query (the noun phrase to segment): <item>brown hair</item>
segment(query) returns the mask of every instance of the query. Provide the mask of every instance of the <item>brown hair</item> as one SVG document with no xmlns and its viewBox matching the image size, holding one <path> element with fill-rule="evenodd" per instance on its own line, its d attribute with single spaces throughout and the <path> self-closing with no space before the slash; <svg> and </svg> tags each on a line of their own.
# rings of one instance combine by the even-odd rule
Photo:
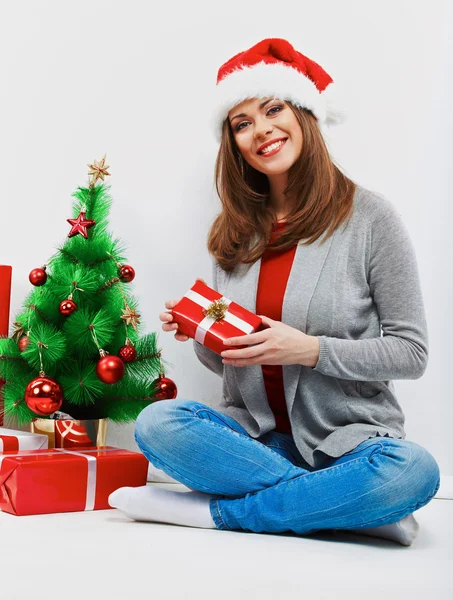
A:
<svg viewBox="0 0 453 600">
<path fill-rule="evenodd" d="M 287 102 L 300 124 L 303 136 L 303 145 L 301 155 L 288 172 L 288 185 L 284 193 L 297 199 L 294 207 L 287 216 L 285 229 L 274 243 L 269 243 L 272 228 L 276 223 L 276 217 L 269 203 L 269 184 L 267 176 L 250 166 L 241 156 L 228 118 L 224 121 L 220 146 L 215 165 L 215 182 L 222 209 L 215 219 L 208 234 L 208 250 L 223 270 L 229 272 L 239 263 L 254 263 L 269 248 L 281 251 L 288 249 L 303 239 L 307 239 L 304 245 L 312 244 L 329 228 L 323 243 L 352 213 L 353 197 L 357 184 L 344 175 L 332 160 L 314 116 L 310 111 L 296 107 Z M 254 247 L 249 247 L 256 233 L 259 239 Z"/>
</svg>

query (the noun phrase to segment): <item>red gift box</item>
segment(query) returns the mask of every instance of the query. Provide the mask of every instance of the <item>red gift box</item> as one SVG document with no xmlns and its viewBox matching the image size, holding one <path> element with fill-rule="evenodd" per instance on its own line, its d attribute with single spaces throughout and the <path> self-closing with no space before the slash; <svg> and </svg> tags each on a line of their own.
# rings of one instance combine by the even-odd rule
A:
<svg viewBox="0 0 453 600">
<path fill-rule="evenodd" d="M 102 447 L 77 450 L 61 449 L 9 452 L 0 455 L 0 510 L 15 515 L 26 515 L 109 509 L 108 498 L 113 491 L 124 486 L 136 487 L 146 485 L 148 466 L 148 461 L 143 454 L 113 447 Z"/>
<path fill-rule="evenodd" d="M 231 346 L 225 346 L 222 340 L 256 332 L 262 328 L 262 319 L 258 316 L 225 297 L 200 281 L 197 281 L 172 310 L 173 321 L 178 323 L 178 331 L 194 339 L 203 345 L 219 354 L 226 349 L 231 349 Z M 245 348 L 249 345 L 234 345 L 235 349 Z"/>
<path fill-rule="evenodd" d="M 10 297 L 11 289 L 12 267 L 10 266 L 0 265 L 0 336 L 4 337 L 8 336 L 8 332 L 10 312 Z M 3 400 L 1 396 L 1 389 L 5 381 L 0 378 L 0 425 L 3 425 Z"/>
<path fill-rule="evenodd" d="M 12 267 L 10 266 L 0 265 L 0 336 L 8 336 L 10 309 L 10 295 L 11 289 Z"/>
<path fill-rule="evenodd" d="M 18 451 L 42 449 L 48 449 L 48 437 L 44 435 L 27 432 L 0 427 L 0 453 L 10 451 Z"/>
<path fill-rule="evenodd" d="M 87 432 L 86 427 L 82 425 L 78 422 L 73 420 L 55 420 L 54 424 L 55 430 L 55 448 L 76 448 L 93 446 L 93 442 Z"/>
</svg>

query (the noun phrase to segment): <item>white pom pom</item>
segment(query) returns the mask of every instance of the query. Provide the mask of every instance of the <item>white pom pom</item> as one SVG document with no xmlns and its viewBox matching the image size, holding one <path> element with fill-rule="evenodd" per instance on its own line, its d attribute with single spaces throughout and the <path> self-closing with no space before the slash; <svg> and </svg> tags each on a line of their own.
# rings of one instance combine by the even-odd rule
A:
<svg viewBox="0 0 453 600">
<path fill-rule="evenodd" d="M 341 92 L 335 83 L 331 83 L 322 93 L 325 101 L 326 111 L 326 123 L 328 126 L 340 124 L 346 121 L 347 119 L 346 101 L 345 94 Z"/>
</svg>

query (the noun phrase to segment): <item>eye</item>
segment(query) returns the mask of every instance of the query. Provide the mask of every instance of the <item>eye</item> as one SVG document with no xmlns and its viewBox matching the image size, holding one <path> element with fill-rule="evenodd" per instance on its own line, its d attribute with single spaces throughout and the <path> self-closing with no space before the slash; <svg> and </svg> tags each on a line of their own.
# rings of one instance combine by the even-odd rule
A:
<svg viewBox="0 0 453 600">
<path fill-rule="evenodd" d="M 269 115 L 269 114 L 273 115 L 277 114 L 283 110 L 283 105 L 277 105 L 270 108 L 269 109 L 266 114 Z M 242 125 L 244 125 L 249 122 L 247 121 L 242 121 L 242 122 L 238 124 L 235 128 L 236 133 L 237 132 L 243 129 Z M 274 111 L 276 112 L 271 112 Z"/>
</svg>

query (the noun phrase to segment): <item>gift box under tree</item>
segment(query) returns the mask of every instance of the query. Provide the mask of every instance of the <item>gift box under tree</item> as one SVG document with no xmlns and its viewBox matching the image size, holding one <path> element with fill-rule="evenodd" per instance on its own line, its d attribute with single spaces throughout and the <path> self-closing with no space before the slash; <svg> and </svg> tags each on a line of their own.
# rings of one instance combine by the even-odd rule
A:
<svg viewBox="0 0 453 600">
<path fill-rule="evenodd" d="M 10 429 L 8 428 L 0 427 L 0 453 L 11 451 L 18 451 L 42 449 L 48 449 L 48 437 L 45 435 Z"/>
<path fill-rule="evenodd" d="M 48 438 L 48 448 L 81 448 L 93 446 L 105 446 L 107 433 L 107 419 L 98 419 L 76 420 L 72 419 L 68 416 L 58 411 L 54 414 L 52 419 L 38 418 L 33 420 L 30 427 L 32 432 L 44 435 Z"/>
<path fill-rule="evenodd" d="M 108 498 L 111 493 L 122 486 L 135 487 L 146 485 L 148 459 L 141 453 L 110 447 L 73 450 L 57 449 L 0 453 L 0 510 L 17 516 L 92 510 L 110 509 Z"/>
</svg>

